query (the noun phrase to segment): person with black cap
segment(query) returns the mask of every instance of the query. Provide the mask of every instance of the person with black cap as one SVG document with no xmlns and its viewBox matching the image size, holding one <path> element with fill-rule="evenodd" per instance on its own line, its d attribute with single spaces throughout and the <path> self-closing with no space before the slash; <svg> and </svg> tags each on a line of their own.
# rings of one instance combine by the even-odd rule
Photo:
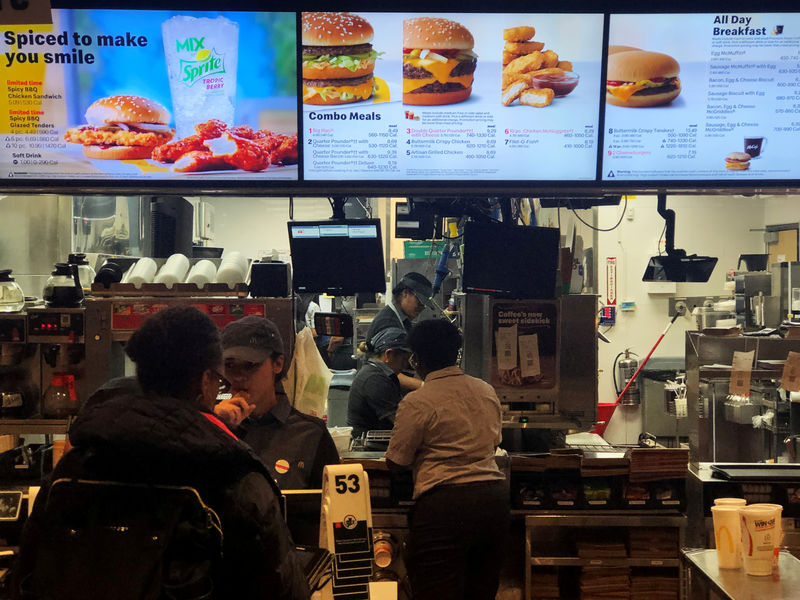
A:
<svg viewBox="0 0 800 600">
<path fill-rule="evenodd" d="M 390 327 L 377 333 L 373 340 L 374 356 L 359 370 L 352 382 L 349 395 L 347 424 L 353 427 L 352 438 L 358 438 L 366 431 L 392 429 L 397 408 L 402 398 L 402 392 L 398 379 L 398 374 L 407 367 L 411 351 L 407 344 L 405 330 L 398 327 Z"/>
<path fill-rule="evenodd" d="M 316 489 L 321 487 L 323 467 L 327 464 L 340 464 L 340 458 L 332 438 L 324 422 L 316 417 L 302 413 L 291 406 L 280 383 L 284 362 L 284 347 L 280 333 L 273 322 L 260 316 L 247 316 L 228 324 L 223 330 L 221 338 L 224 363 L 224 376 L 230 383 L 233 399 L 220 401 L 215 408 L 215 414 L 231 426 L 238 437 L 251 446 L 264 463 L 282 489 Z"/>
<path fill-rule="evenodd" d="M 374 317 L 366 336 L 366 346 L 369 353 L 374 353 L 373 340 L 380 331 L 392 327 L 400 327 L 408 333 L 411 329 L 413 321 L 427 308 L 436 310 L 432 300 L 433 290 L 431 282 L 422 274 L 415 272 L 409 272 L 401 278 L 392 291 L 392 300 Z M 417 389 L 422 385 L 420 380 L 400 372 L 398 378 L 401 388 L 406 391 Z"/>
</svg>

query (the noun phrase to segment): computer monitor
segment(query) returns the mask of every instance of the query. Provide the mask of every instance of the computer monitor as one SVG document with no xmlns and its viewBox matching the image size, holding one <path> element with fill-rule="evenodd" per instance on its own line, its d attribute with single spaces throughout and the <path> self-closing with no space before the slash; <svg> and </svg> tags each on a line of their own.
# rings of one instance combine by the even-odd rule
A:
<svg viewBox="0 0 800 600">
<path fill-rule="evenodd" d="M 499 297 L 524 299 L 529 298 L 546 299 L 555 298 L 558 261 L 559 231 L 555 228 L 514 226 L 500 223 L 471 221 L 465 224 L 464 239 L 462 286 L 465 292 L 490 294 Z"/>
<path fill-rule="evenodd" d="M 289 221 L 288 226 L 293 272 L 293 289 L 299 293 L 325 293 L 336 296 L 347 296 L 359 293 L 369 293 L 386 292 L 386 281 L 380 221 L 376 219 L 304 221 Z"/>
</svg>

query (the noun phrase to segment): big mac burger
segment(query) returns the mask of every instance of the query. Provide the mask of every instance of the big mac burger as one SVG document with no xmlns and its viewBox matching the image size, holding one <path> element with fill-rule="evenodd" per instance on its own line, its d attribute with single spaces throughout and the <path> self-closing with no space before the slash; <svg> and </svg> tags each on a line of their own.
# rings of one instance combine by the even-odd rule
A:
<svg viewBox="0 0 800 600">
<path fill-rule="evenodd" d="M 630 51 L 620 51 L 609 55 L 607 65 L 606 102 L 613 105 L 629 107 L 650 107 L 669 103 L 679 95 L 681 86 L 678 76 L 680 70 L 679 63 L 666 54 L 637 50 Z"/>
<path fill-rule="evenodd" d="M 374 86 L 373 71 L 378 53 L 374 51 L 370 43 L 374 34 L 372 26 L 360 16 L 344 12 L 304 12 L 302 16 L 302 61 L 303 103 L 317 105 L 332 105 L 350 103 L 368 99 L 372 95 Z"/>
<path fill-rule="evenodd" d="M 139 96 L 119 95 L 98 99 L 88 107 L 85 113 L 87 125 L 68 129 L 63 137 L 66 141 L 83 145 L 83 154 L 89 158 L 122 160 L 150 158 L 154 147 L 170 142 L 176 131 L 169 127 L 170 113 L 160 103 Z"/>
<path fill-rule="evenodd" d="M 470 31 L 457 22 L 441 18 L 418 17 L 404 21 L 403 32 L 403 104 L 412 105 L 440 105 L 456 103 L 466 100 L 470 96 L 478 56 L 473 52 L 474 40 Z"/>
</svg>

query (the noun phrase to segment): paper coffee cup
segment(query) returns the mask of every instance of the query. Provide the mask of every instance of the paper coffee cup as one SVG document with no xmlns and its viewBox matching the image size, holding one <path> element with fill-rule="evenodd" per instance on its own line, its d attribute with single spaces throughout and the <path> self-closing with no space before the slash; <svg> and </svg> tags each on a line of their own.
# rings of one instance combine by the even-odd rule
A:
<svg viewBox="0 0 800 600">
<path fill-rule="evenodd" d="M 777 533 L 774 544 L 773 555 L 773 567 L 777 569 L 780 549 L 784 535 L 784 531 L 782 525 L 782 511 L 783 507 L 781 505 L 768 503 L 756 503 L 749 506 L 767 507 L 777 511 L 778 513 L 778 517 L 776 521 Z"/>
<path fill-rule="evenodd" d="M 742 553 L 744 568 L 748 575 L 765 576 L 772 573 L 775 548 L 779 546 L 781 507 L 777 505 L 750 505 L 739 509 L 741 527 Z"/>
<path fill-rule="evenodd" d="M 714 528 L 715 544 L 717 551 L 719 569 L 737 569 L 741 567 L 742 561 L 742 536 L 740 530 L 740 521 L 739 508 L 734 506 L 723 506 L 711 506 Z"/>
</svg>

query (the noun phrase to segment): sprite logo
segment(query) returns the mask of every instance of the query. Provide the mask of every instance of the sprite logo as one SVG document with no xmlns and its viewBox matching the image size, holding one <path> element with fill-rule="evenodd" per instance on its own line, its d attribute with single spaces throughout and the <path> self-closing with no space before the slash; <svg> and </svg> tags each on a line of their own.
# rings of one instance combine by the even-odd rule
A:
<svg viewBox="0 0 800 600">
<path fill-rule="evenodd" d="M 225 73 L 224 56 L 220 55 L 214 50 L 204 48 L 204 38 L 190 38 L 181 41 L 176 39 L 176 51 L 191 52 L 195 54 L 192 59 L 180 58 L 180 65 L 181 81 L 190 88 L 200 79 L 215 74 Z"/>
</svg>

